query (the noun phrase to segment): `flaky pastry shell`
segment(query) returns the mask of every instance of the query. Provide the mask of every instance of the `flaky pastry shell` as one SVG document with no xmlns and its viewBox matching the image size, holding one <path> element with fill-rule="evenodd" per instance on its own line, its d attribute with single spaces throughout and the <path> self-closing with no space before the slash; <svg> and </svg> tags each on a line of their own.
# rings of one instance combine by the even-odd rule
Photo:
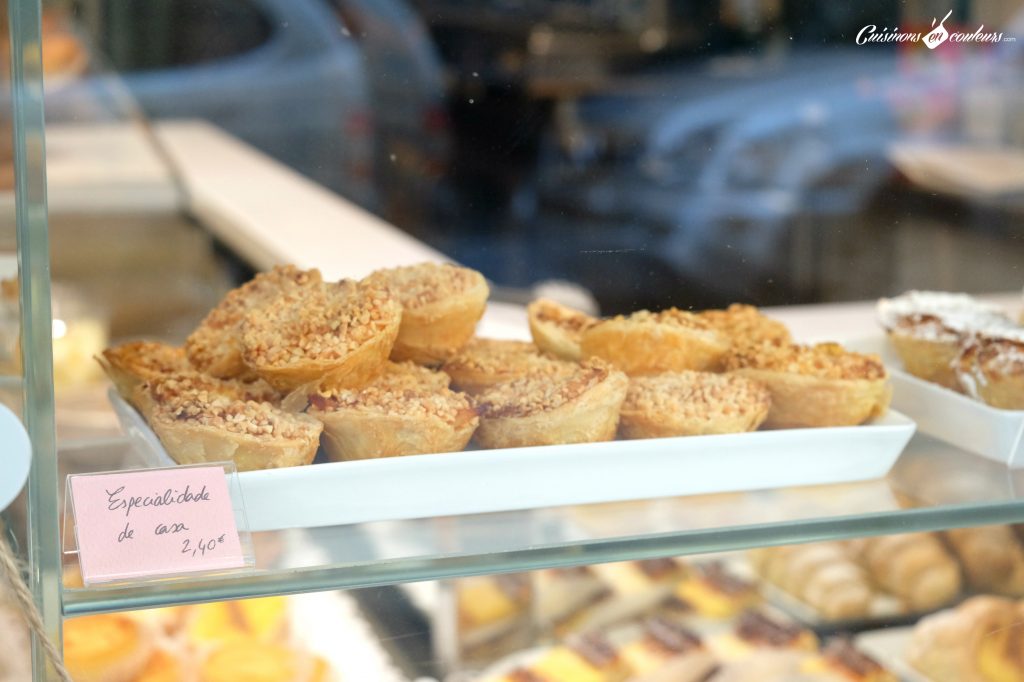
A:
<svg viewBox="0 0 1024 682">
<path fill-rule="evenodd" d="M 135 391 L 142 383 L 192 369 L 183 349 L 158 342 L 138 341 L 123 344 L 103 351 L 96 359 L 110 378 L 119 394 L 127 401 L 137 407 L 135 400 Z"/>
<path fill-rule="evenodd" d="M 724 366 L 726 370 L 754 380 L 767 386 L 771 394 L 771 408 L 764 423 L 766 428 L 789 428 L 855 425 L 885 414 L 890 403 L 892 390 L 887 372 L 878 357 L 848 352 L 837 344 L 820 344 L 812 346 L 762 344 L 762 346 L 733 351 L 725 358 Z"/>
<path fill-rule="evenodd" d="M 288 392 L 316 381 L 324 388 L 361 386 L 378 375 L 391 352 L 398 333 L 402 312 L 398 303 L 379 290 L 348 281 L 307 287 L 299 296 L 283 295 L 262 308 L 247 315 L 242 327 L 243 358 L 246 364 L 278 391 Z"/>
<path fill-rule="evenodd" d="M 685 370 L 705 371 L 715 368 L 729 347 L 729 343 L 696 315 L 675 309 L 655 313 L 640 311 L 627 317 L 620 316 L 602 321 L 585 330 L 581 338 L 581 358 L 598 357 L 609 362 L 630 376 L 638 376 Z"/>
<path fill-rule="evenodd" d="M 961 388 L 969 395 L 999 409 L 1024 410 L 1024 329 L 997 336 L 980 335 L 966 342 L 960 354 L 954 362 L 957 380 Z"/>
<path fill-rule="evenodd" d="M 272 301 L 283 293 L 294 292 L 308 286 L 319 284 L 322 280 L 320 272 L 316 269 L 302 270 L 292 265 L 274 267 L 270 272 L 257 274 L 253 279 L 228 293 L 210 312 L 186 340 L 185 350 L 192 364 L 201 371 L 219 378 L 251 377 L 253 371 L 243 362 L 241 333 L 243 321 L 247 315 Z"/>
<path fill-rule="evenodd" d="M 897 329 L 888 332 L 888 337 L 907 372 L 917 377 L 957 391 L 961 390 L 954 364 L 960 352 L 960 341 L 950 339 L 934 340 L 922 338 Z"/>
<path fill-rule="evenodd" d="M 761 313 L 755 306 L 735 303 L 722 310 L 706 310 L 698 313 L 698 317 L 707 323 L 734 346 L 743 346 L 768 342 L 775 343 L 790 343 L 792 339 L 789 330 L 784 324 Z"/>
<path fill-rule="evenodd" d="M 619 420 L 619 413 L 629 383 L 626 376 L 600 360 L 584 362 L 568 376 L 557 377 L 533 375 L 494 387 L 476 397 L 476 404 L 480 417 L 480 423 L 474 440 L 484 448 L 502 448 L 607 441 L 614 439 Z"/>
<path fill-rule="evenodd" d="M 366 284 L 383 288 L 402 305 L 401 325 L 390 358 L 396 361 L 410 360 L 419 364 L 436 366 L 450 357 L 472 337 L 477 323 L 484 313 L 489 291 L 485 278 L 477 271 L 449 264 L 423 263 L 418 265 L 378 270 L 364 280 Z"/>
<path fill-rule="evenodd" d="M 532 302 L 527 306 L 528 322 L 533 341 L 540 350 L 563 360 L 577 361 L 581 359 L 580 341 L 584 331 L 597 323 L 598 319 L 548 299 L 539 299 Z"/>
<path fill-rule="evenodd" d="M 746 432 L 756 430 L 767 417 L 771 403 L 770 393 L 764 385 L 740 376 L 688 371 L 632 378 L 620 414 L 620 434 L 625 438 L 650 438 Z"/>
<path fill-rule="evenodd" d="M 471 394 L 479 393 L 497 385 L 538 373 L 553 376 L 563 376 L 575 371 L 575 364 L 553 358 L 543 353 L 532 343 L 520 341 L 479 338 L 473 338 L 459 352 L 442 366 L 442 370 L 451 377 L 452 386 L 461 391 Z"/>
</svg>

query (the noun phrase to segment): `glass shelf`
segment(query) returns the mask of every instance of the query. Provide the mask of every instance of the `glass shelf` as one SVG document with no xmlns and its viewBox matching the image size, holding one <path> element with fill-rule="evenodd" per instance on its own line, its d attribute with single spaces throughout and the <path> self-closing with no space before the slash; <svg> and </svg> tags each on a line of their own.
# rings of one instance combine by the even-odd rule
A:
<svg viewBox="0 0 1024 682">
<path fill-rule="evenodd" d="M 819 486 L 498 513 L 256 533 L 257 570 L 250 575 L 194 580 L 182 579 L 141 586 L 69 589 L 64 592 L 65 616 L 214 600 L 369 586 L 653 557 L 726 551 L 757 546 L 1002 523 L 1024 522 L 1024 470 L 1015 471 L 918 434 L 886 479 L 850 484 Z M 61 455 L 62 473 L 103 470 L 106 463 L 123 460 L 128 444 L 116 440 L 100 446 L 65 448 Z"/>
</svg>

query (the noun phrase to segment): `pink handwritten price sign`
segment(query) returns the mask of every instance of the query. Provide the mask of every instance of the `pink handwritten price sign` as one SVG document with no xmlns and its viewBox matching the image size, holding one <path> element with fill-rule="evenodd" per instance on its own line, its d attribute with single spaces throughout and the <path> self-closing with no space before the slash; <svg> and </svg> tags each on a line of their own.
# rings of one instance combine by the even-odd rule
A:
<svg viewBox="0 0 1024 682">
<path fill-rule="evenodd" d="M 86 584 L 238 568 L 246 565 L 227 477 L 221 465 L 130 471 L 69 477 L 69 490 L 74 512 L 75 531 L 82 577 Z"/>
</svg>

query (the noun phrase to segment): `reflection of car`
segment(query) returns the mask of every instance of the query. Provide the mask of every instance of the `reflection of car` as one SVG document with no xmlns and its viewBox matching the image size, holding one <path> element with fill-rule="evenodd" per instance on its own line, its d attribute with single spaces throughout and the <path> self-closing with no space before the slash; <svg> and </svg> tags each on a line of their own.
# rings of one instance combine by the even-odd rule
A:
<svg viewBox="0 0 1024 682">
<path fill-rule="evenodd" d="M 619 222 L 632 226 L 632 238 L 662 264 L 683 275 L 704 281 L 729 264 L 750 281 L 731 276 L 730 284 L 743 289 L 772 275 L 785 277 L 783 253 L 791 228 L 799 219 L 848 214 L 863 206 L 891 173 L 885 151 L 903 130 L 891 94 L 930 87 L 927 77 L 913 83 L 896 72 L 894 55 L 832 52 L 745 63 L 714 63 L 705 71 L 640 82 L 628 92 L 581 100 L 571 115 L 563 117 L 558 143 L 547 144 L 536 190 L 544 212 L 583 216 L 587 221 Z"/>
<path fill-rule="evenodd" d="M 429 113 L 441 96 L 439 75 L 430 70 L 431 46 L 415 41 L 419 25 L 401 0 L 203 0 L 173 0 L 143 5 L 109 3 L 103 12 L 86 12 L 84 16 L 103 16 L 102 23 L 83 27 L 118 75 L 96 74 L 48 92 L 47 113 L 50 120 L 86 120 L 104 115 L 102 110 L 125 109 L 123 93 L 129 93 L 147 115 L 158 118 L 195 117 L 207 119 L 347 197 L 370 207 L 381 204 L 375 187 L 386 182 L 375 154 L 376 134 L 391 141 L 393 132 L 408 127 L 393 112 L 421 117 L 423 123 L 408 138 L 423 141 L 415 149 L 434 164 L 437 157 L 436 113 Z M 119 22 L 131 20 L 132 32 L 118 31 Z M 359 32 L 347 20 L 361 22 Z M 403 87 L 388 86 L 397 80 Z"/>
</svg>

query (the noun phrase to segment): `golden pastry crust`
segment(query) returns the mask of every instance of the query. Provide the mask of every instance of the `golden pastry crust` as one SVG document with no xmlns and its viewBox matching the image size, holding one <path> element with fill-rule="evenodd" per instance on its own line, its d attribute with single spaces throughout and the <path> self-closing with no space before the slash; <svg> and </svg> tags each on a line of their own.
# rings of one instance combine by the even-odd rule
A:
<svg viewBox="0 0 1024 682">
<path fill-rule="evenodd" d="M 698 313 L 698 317 L 707 323 L 734 346 L 757 345 L 766 342 L 781 344 L 791 343 L 792 339 L 788 328 L 782 323 L 763 314 L 754 306 L 735 303 L 723 310 L 706 310 Z"/>
<path fill-rule="evenodd" d="M 965 581 L 972 591 L 1020 597 L 1024 596 L 1024 551 L 1013 530 L 1007 525 L 988 526 L 946 530 L 943 534 L 948 544 L 957 556 L 963 570 Z"/>
<path fill-rule="evenodd" d="M 1021 631 L 1024 626 L 1019 607 L 1012 601 L 992 596 L 974 596 L 955 609 L 946 610 L 924 618 L 915 627 L 912 640 L 906 651 L 906 658 L 910 664 L 936 682 L 990 682 L 994 680 L 1019 680 L 1024 673 L 1018 641 L 1024 635 Z"/>
<path fill-rule="evenodd" d="M 322 282 L 319 270 L 301 270 L 292 265 L 274 267 L 270 272 L 257 274 L 252 280 L 228 293 L 210 312 L 186 341 L 185 350 L 191 363 L 200 370 L 219 378 L 230 378 L 251 375 L 251 371 L 243 361 L 241 335 L 243 321 L 249 313 L 268 304 L 283 293 L 296 291 Z"/>
<path fill-rule="evenodd" d="M 309 396 L 309 414 L 324 423 L 323 444 L 326 453 L 333 461 L 338 461 L 460 451 L 467 445 L 479 422 L 476 412 L 465 395 L 431 384 L 437 381 L 432 377 L 417 376 L 412 371 L 392 370 L 361 389 L 338 389 Z M 431 374 L 430 370 L 415 368 Z"/>
<path fill-rule="evenodd" d="M 262 402 L 279 405 L 281 395 L 263 380 L 244 381 L 236 379 L 220 379 L 195 371 L 183 371 L 152 379 L 136 387 L 131 401 L 144 417 L 148 418 L 156 404 L 173 402 L 181 397 L 197 393 L 205 393 L 209 397 L 220 396 L 236 400 Z"/>
<path fill-rule="evenodd" d="M 437 365 L 450 357 L 472 337 L 477 323 L 484 313 L 489 291 L 485 278 L 478 271 L 450 264 L 422 263 L 417 265 L 378 270 L 364 280 L 368 285 L 380 287 L 398 300 L 402 307 L 401 326 L 390 357 L 395 361 L 409 360 L 426 365 Z"/>
<path fill-rule="evenodd" d="M 268 643 L 263 641 L 242 639 L 225 645 L 208 656 L 200 665 L 200 682 L 309 682 L 315 673 L 315 663 L 312 658 L 283 643 Z"/>
<path fill-rule="evenodd" d="M 688 371 L 632 378 L 621 410 L 620 433 L 624 438 L 648 438 L 745 432 L 756 430 L 767 416 L 771 403 L 770 393 L 764 385 L 741 376 Z"/>
<path fill-rule="evenodd" d="M 960 351 L 959 341 L 940 341 L 927 339 L 904 333 L 897 329 L 887 333 L 887 337 L 899 356 L 905 370 L 912 375 L 922 379 L 956 391 L 962 391 L 954 366 Z"/>
<path fill-rule="evenodd" d="M 918 611 L 931 610 L 949 603 L 960 593 L 962 585 L 960 567 L 936 536 L 928 533 L 912 533 L 866 538 L 861 542 L 860 561 L 869 571 L 875 583 L 902 600 L 912 609 Z"/>
<path fill-rule="evenodd" d="M 110 378 L 119 394 L 130 403 L 134 405 L 134 395 L 138 386 L 147 381 L 164 377 L 177 373 L 192 370 L 184 349 L 157 342 L 138 341 L 123 344 L 103 351 L 96 359 Z"/>
<path fill-rule="evenodd" d="M 393 347 L 402 315 L 401 306 L 379 289 L 348 281 L 324 283 L 307 287 L 298 295 L 283 294 L 265 306 L 247 315 L 242 326 L 243 359 L 255 372 L 278 390 L 290 391 L 315 381 L 325 388 L 356 386 L 364 384 L 380 372 Z"/>
<path fill-rule="evenodd" d="M 599 322 L 583 332 L 580 344 L 582 357 L 598 357 L 609 362 L 630 376 L 648 375 L 672 371 L 694 370 L 703 371 L 717 367 L 723 355 L 728 349 L 728 342 L 706 322 L 694 314 L 672 308 L 657 313 L 641 310 L 626 317 L 619 316 Z"/>
<path fill-rule="evenodd" d="M 153 654 L 140 674 L 132 682 L 189 682 L 194 679 L 195 673 L 190 661 L 178 651 L 162 646 Z"/>
<path fill-rule="evenodd" d="M 64 662 L 75 682 L 132 682 L 143 670 L 154 651 L 155 641 L 153 633 L 141 623 L 126 614 L 114 613 L 69 619 L 64 624 Z"/>
<path fill-rule="evenodd" d="M 475 440 L 484 448 L 501 448 L 606 441 L 614 438 L 619 419 L 619 412 L 628 387 L 627 376 L 600 360 L 592 359 L 582 363 L 569 375 L 555 376 L 539 373 L 496 386 L 476 396 L 475 403 L 481 417 Z"/>
<path fill-rule="evenodd" d="M 954 363 L 958 384 L 967 394 L 993 407 L 1012 410 L 1024 410 L 1024 329 L 993 333 L 980 334 L 968 341 Z"/>
<path fill-rule="evenodd" d="M 856 425 L 886 413 L 891 397 L 891 387 L 886 369 L 877 356 L 848 352 L 836 343 L 824 343 L 810 346 L 766 344 L 731 350 L 723 362 L 723 369 L 763 383 L 771 392 L 772 405 L 764 425 L 770 428 L 788 428 Z"/>
<path fill-rule="evenodd" d="M 442 370 L 451 377 L 452 385 L 458 390 L 474 395 L 495 386 L 533 374 L 545 374 L 552 377 L 568 375 L 575 370 L 576 364 L 554 359 L 543 353 L 532 343 L 520 341 L 479 338 L 474 337 L 457 354 L 442 366 Z"/>
<path fill-rule="evenodd" d="M 867 570 L 859 565 L 840 542 L 806 544 L 763 548 L 751 551 L 750 557 L 758 573 L 805 603 L 829 620 L 841 620 L 867 617 L 876 593 Z"/>
<path fill-rule="evenodd" d="M 309 415 L 287 413 L 267 403 L 237 400 L 200 391 L 192 391 L 155 405 L 150 412 L 150 425 L 172 458 L 181 465 L 232 460 L 240 471 L 245 471 L 302 465 L 311 463 L 317 451 L 322 424 Z"/>
<path fill-rule="evenodd" d="M 577 361 L 581 359 L 580 341 L 584 331 L 597 323 L 598 319 L 548 299 L 539 299 L 530 303 L 527 308 L 529 328 L 534 342 L 540 350 L 563 360 Z"/>
</svg>

